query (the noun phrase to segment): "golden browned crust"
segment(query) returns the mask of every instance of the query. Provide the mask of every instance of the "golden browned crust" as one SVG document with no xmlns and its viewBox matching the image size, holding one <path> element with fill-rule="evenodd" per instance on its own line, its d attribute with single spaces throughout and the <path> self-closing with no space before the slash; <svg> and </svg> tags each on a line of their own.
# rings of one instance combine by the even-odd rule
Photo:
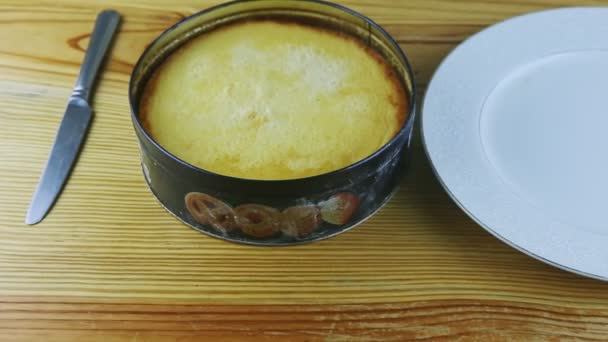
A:
<svg viewBox="0 0 608 342">
<path fill-rule="evenodd" d="M 139 104 L 138 109 L 138 115 L 140 122 L 142 126 L 146 132 L 153 137 L 154 135 L 151 129 L 150 123 L 148 119 L 148 110 L 150 98 L 155 92 L 157 86 L 158 80 L 158 74 L 156 71 L 151 78 L 147 81 L 144 87 Z"/>
<path fill-rule="evenodd" d="M 392 133 L 393 138 L 397 134 L 404 124 L 409 112 L 409 100 L 408 93 L 403 83 L 394 68 L 380 54 L 370 47 L 364 44 L 357 39 L 351 38 L 369 54 L 372 57 L 376 60 L 378 64 L 382 66 L 385 78 L 391 85 L 394 91 L 394 94 L 400 94 L 404 95 L 396 98 L 390 94 L 388 100 L 396 109 L 396 115 L 395 119 L 397 123 L 395 132 Z"/>
<path fill-rule="evenodd" d="M 278 18 L 260 19 L 252 19 L 242 20 L 218 27 L 212 31 L 204 33 L 206 34 L 220 30 L 224 30 L 239 25 L 243 25 L 252 21 L 273 22 L 285 25 L 301 26 L 313 29 L 321 34 L 328 34 L 346 40 L 353 42 L 369 55 L 383 68 L 386 81 L 390 83 L 395 93 L 404 95 L 396 97 L 392 95 L 387 99 L 396 110 L 396 129 L 392 134 L 393 138 L 402 127 L 407 117 L 409 110 L 409 99 L 408 92 L 405 87 L 398 74 L 390 64 L 379 53 L 356 37 L 346 33 L 316 25 L 293 18 Z M 159 81 L 158 76 L 166 63 L 167 64 L 174 58 L 188 48 L 190 42 L 188 42 L 180 47 L 170 55 L 159 65 L 145 85 L 143 90 L 138 108 L 139 110 L 138 117 L 144 129 L 154 138 L 154 129 L 148 119 L 148 110 L 150 98 L 155 95 L 155 90 Z"/>
</svg>

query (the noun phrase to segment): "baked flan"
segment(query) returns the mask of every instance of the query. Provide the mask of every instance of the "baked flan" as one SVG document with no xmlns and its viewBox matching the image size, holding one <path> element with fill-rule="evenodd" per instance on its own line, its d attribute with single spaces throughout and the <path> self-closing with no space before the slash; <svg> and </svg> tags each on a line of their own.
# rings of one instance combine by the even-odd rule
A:
<svg viewBox="0 0 608 342">
<path fill-rule="evenodd" d="M 408 111 L 408 95 L 398 75 L 384 58 L 354 37 L 335 31 L 311 25 L 279 20 L 259 20 L 232 23 L 194 38 L 173 53 L 157 67 L 145 87 L 139 106 L 140 118 L 147 132 L 167 151 L 186 162 L 210 172 L 240 178 L 266 180 L 279 180 L 303 178 L 338 170 L 368 157 L 392 139 L 402 126 Z"/>
</svg>

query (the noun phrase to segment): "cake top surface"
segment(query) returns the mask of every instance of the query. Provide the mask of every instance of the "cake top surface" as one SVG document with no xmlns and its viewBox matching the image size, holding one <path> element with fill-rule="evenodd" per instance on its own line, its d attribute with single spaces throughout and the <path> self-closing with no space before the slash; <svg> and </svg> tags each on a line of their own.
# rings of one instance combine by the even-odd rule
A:
<svg viewBox="0 0 608 342">
<path fill-rule="evenodd" d="M 156 70 L 144 90 L 140 106 L 140 116 L 146 130 L 165 149 L 182 160 L 211 172 L 240 178 L 274 180 L 304 178 L 344 168 L 371 155 L 389 141 L 400 129 L 407 113 L 407 97 L 403 86 L 388 63 L 375 52 L 350 36 L 308 25 L 269 20 L 237 22 L 194 38 L 168 57 Z"/>
</svg>

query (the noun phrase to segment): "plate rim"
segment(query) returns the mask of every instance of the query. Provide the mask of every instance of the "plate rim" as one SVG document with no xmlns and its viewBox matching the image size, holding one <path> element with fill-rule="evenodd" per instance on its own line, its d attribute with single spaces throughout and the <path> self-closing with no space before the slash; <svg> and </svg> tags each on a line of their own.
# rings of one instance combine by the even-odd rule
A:
<svg viewBox="0 0 608 342">
<path fill-rule="evenodd" d="M 468 37 L 460 43 L 445 56 L 433 72 L 433 73 L 421 99 L 419 112 L 420 120 L 420 132 L 423 149 L 433 173 L 440 184 L 456 205 L 471 219 L 478 225 L 502 242 L 518 251 L 544 263 L 565 271 L 582 276 L 602 281 L 608 281 L 608 276 L 588 272 L 564 265 L 535 253 L 519 245 L 502 235 L 485 223 L 463 204 L 446 183 L 439 173 L 435 162 L 431 156 L 431 152 L 428 145 L 425 127 L 425 109 L 427 102 L 427 96 L 438 74 L 442 72 L 446 63 L 454 53 L 467 47 L 465 46 L 480 36 L 488 33 L 488 31 L 504 25 L 508 25 L 515 21 L 544 14 L 575 11 L 583 9 L 586 10 L 601 9 L 606 10 L 608 6 L 569 6 L 543 10 L 517 15 L 495 23 L 490 25 Z"/>
</svg>

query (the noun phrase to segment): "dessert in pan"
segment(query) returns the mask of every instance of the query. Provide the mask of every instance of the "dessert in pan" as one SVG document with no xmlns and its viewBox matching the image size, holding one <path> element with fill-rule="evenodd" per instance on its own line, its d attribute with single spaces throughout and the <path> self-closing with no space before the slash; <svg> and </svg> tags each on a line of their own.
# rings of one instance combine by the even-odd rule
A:
<svg viewBox="0 0 608 342">
<path fill-rule="evenodd" d="M 140 141 L 144 174 L 153 192 L 163 205 L 179 219 L 197 229 L 215 236 L 239 242 L 272 245 L 310 241 L 332 236 L 361 222 L 381 207 L 392 195 L 405 168 L 413 121 L 413 85 L 409 65 L 397 44 L 380 28 L 368 19 L 339 6 L 313 1 L 277 3 L 261 0 L 228 3 L 190 17 L 162 34 L 144 53 L 133 73 L 131 92 L 134 124 Z"/>
<path fill-rule="evenodd" d="M 390 66 L 374 51 L 352 37 L 329 30 L 287 21 L 241 21 L 224 26 L 190 41 L 169 56 L 157 69 L 148 83 L 142 97 L 139 114 L 149 134 L 172 154 L 193 165 L 218 174 L 249 179 L 281 180 L 309 177 L 341 169 L 369 156 L 393 138 L 403 123 L 406 114 L 407 100 L 403 86 Z"/>
</svg>

